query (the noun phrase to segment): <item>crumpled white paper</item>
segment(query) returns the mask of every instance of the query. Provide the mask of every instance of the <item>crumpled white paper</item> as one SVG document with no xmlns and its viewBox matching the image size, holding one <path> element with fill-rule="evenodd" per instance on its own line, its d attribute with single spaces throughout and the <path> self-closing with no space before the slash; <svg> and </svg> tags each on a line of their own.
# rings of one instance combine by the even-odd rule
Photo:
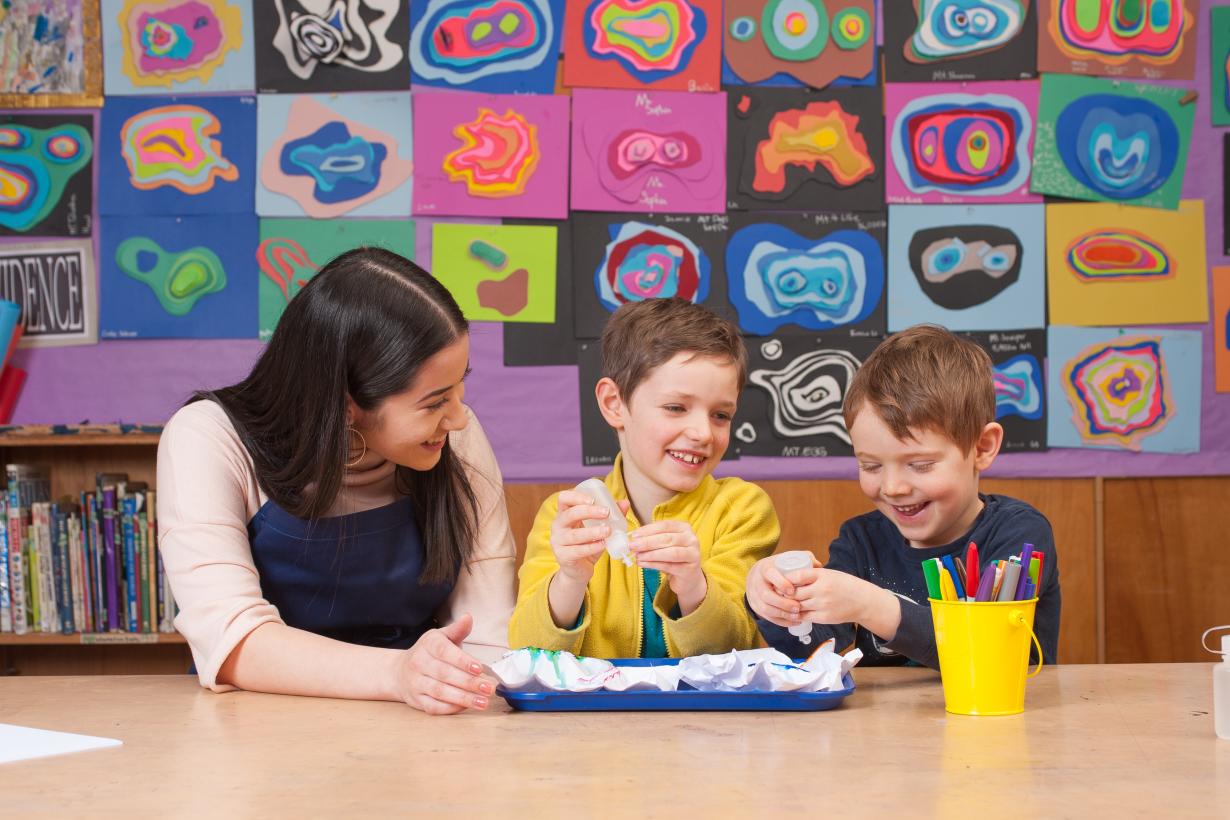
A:
<svg viewBox="0 0 1230 820">
<path fill-rule="evenodd" d="M 843 690 L 843 678 L 862 657 L 861 651 L 854 649 L 843 656 L 836 653 L 831 640 L 825 642 L 803 664 L 795 664 L 788 656 L 774 649 L 737 650 L 721 655 L 702 655 L 682 659 L 677 665 L 618 667 L 605 660 L 575 656 L 567 652 L 527 648 L 508 652 L 490 668 L 509 692 L 592 692 L 600 689 L 610 691 L 676 691 L 682 685 L 702 691 L 818 692 Z"/>
</svg>

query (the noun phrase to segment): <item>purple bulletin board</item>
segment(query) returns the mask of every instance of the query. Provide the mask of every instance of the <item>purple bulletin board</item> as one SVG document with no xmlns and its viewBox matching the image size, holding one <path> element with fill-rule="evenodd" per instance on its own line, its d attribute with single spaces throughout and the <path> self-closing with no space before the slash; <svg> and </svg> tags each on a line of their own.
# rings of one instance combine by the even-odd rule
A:
<svg viewBox="0 0 1230 820">
<path fill-rule="evenodd" d="M 159 423 L 166 420 L 193 390 L 230 384 L 244 376 L 263 347 L 259 341 L 104 341 L 95 346 L 19 350 L 14 364 L 28 371 L 28 379 L 15 411 L 15 424 L 134 422 Z M 601 471 L 582 467 L 577 367 L 504 368 L 500 325 L 474 325 L 472 337 L 472 375 L 467 383 L 467 398 L 490 437 L 506 480 L 530 482 L 574 481 Z M 1084 449 L 1053 450 L 1045 453 L 1001 455 L 989 475 L 1001 477 L 1031 477 L 1209 475 L 1230 473 L 1230 394 L 1214 393 L 1212 334 L 1209 325 L 1203 326 L 1203 360 L 1201 452 L 1191 455 L 1138 454 Z M 1198 52 L 1195 86 L 1199 92 L 1193 138 L 1183 196 L 1205 201 L 1208 265 L 1230 265 L 1222 245 L 1222 132 L 1210 126 L 1208 14 L 1202 10 L 1195 42 Z M 829 478 L 852 479 L 857 475 L 853 458 L 748 458 L 719 465 L 718 473 L 755 480 Z"/>
</svg>

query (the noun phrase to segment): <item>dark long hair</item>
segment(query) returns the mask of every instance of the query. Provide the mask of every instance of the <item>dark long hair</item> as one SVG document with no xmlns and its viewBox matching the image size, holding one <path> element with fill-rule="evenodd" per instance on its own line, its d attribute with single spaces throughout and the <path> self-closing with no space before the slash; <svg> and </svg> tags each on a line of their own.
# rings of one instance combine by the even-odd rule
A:
<svg viewBox="0 0 1230 820">
<path fill-rule="evenodd" d="M 425 361 L 468 332 L 468 324 L 450 293 L 431 275 L 402 256 L 380 248 L 365 247 L 345 252 L 324 266 L 288 304 L 265 351 L 242 382 L 216 390 L 197 392 L 190 401 L 211 400 L 222 406 L 252 458 L 258 483 L 269 498 L 294 516 L 316 520 L 329 510 L 341 489 L 348 450 L 347 396 L 366 412 L 374 409 L 386 398 L 407 388 Z M 411 500 L 426 547 L 422 584 L 451 581 L 470 555 L 477 526 L 477 501 L 460 460 L 446 441 L 439 463 L 427 472 L 397 466 L 397 485 Z"/>
</svg>

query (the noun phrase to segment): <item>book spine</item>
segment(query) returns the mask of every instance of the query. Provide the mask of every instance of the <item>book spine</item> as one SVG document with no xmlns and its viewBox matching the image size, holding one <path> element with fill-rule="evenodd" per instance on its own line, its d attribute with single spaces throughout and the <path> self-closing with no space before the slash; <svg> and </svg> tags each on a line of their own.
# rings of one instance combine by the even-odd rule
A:
<svg viewBox="0 0 1230 820">
<path fill-rule="evenodd" d="M 96 613 L 93 549 L 90 526 L 91 516 L 86 492 L 82 491 L 79 500 L 81 512 L 79 522 L 82 557 L 82 590 L 83 606 L 86 622 L 86 629 L 91 632 L 98 632 Z"/>
<path fill-rule="evenodd" d="M 27 603 L 28 597 L 26 593 L 27 577 L 23 534 L 22 529 L 22 514 L 18 494 L 16 470 L 10 466 L 6 471 L 8 506 L 6 523 L 9 545 L 9 567 L 11 610 L 14 634 L 23 634 L 27 633 Z"/>
<path fill-rule="evenodd" d="M 128 494 L 123 500 L 121 521 L 127 594 L 127 631 L 136 632 L 139 628 L 137 562 L 134 525 L 134 520 L 136 513 L 135 498 Z"/>
<path fill-rule="evenodd" d="M 32 504 L 31 515 L 25 538 L 29 569 L 29 582 L 31 609 L 31 615 L 34 631 L 43 632 L 43 572 L 41 567 L 38 531 L 35 512 L 36 506 Z"/>
<path fill-rule="evenodd" d="M 116 500 L 114 487 L 105 487 L 102 492 L 102 524 L 104 544 L 104 564 L 108 631 L 115 631 L 119 629 L 119 618 L 118 585 L 116 555 L 117 551 L 116 530 Z"/>
<path fill-rule="evenodd" d="M 74 621 L 77 629 L 84 633 L 90 631 L 86 615 L 83 576 L 85 575 L 84 548 L 81 537 L 81 529 L 79 516 L 74 513 L 68 516 L 66 524 L 68 535 L 69 553 L 72 560 L 72 592 Z"/>
<path fill-rule="evenodd" d="M 157 625 L 157 578 L 155 558 L 156 547 L 150 530 L 147 510 L 140 515 L 144 549 L 143 562 L 145 584 L 144 588 L 143 619 L 143 631 L 148 632 L 156 631 Z"/>
<path fill-rule="evenodd" d="M 147 542 L 146 519 L 145 513 L 141 510 L 143 498 L 139 493 L 137 505 L 139 511 L 134 516 L 134 533 L 137 546 L 138 576 L 138 594 L 139 632 L 149 632 L 148 561 L 149 546 Z"/>
<path fill-rule="evenodd" d="M 12 609 L 10 586 L 10 576 L 7 525 L 0 530 L 0 632 L 13 632 Z M 3 520 L 7 522 L 7 498 L 0 499 L 0 507 L 4 512 Z"/>
<path fill-rule="evenodd" d="M 105 555 L 103 546 L 101 518 L 98 505 L 100 496 L 92 493 L 87 493 L 87 501 L 91 515 L 90 530 L 93 547 L 95 615 L 95 629 L 99 632 L 104 632 L 108 630 L 107 618 L 106 595 L 104 564 Z"/>
<path fill-rule="evenodd" d="M 48 509 L 48 518 L 49 534 L 52 539 L 54 576 L 56 588 L 58 621 L 57 625 L 63 634 L 71 634 L 76 631 L 75 626 L 72 585 L 72 560 L 69 545 L 67 526 L 67 513 L 56 504 L 52 504 Z"/>
<path fill-rule="evenodd" d="M 50 505 L 46 502 L 40 502 L 38 506 L 39 512 L 39 524 L 38 528 L 40 572 L 43 581 L 42 592 L 43 599 L 40 603 L 40 610 L 43 616 L 42 631 L 47 632 L 58 632 L 60 627 L 60 617 L 53 537 L 51 527 Z"/>
</svg>

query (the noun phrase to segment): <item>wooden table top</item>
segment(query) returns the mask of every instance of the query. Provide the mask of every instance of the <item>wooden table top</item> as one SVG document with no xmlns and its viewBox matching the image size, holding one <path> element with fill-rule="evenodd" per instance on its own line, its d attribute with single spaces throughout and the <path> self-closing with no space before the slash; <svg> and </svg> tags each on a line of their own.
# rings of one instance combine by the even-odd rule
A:
<svg viewBox="0 0 1230 820">
<path fill-rule="evenodd" d="M 1210 664 L 1051 666 L 1030 683 L 1024 715 L 987 718 L 947 715 L 937 674 L 923 669 L 855 669 L 857 690 L 838 710 L 816 713 L 512 713 L 498 699 L 490 712 L 435 719 L 400 705 L 246 693 L 211 694 L 189 676 L 0 678 L 0 722 L 123 739 L 122 747 L 0 766 L 0 816 L 79 815 L 343 816 L 412 814 L 527 817 L 570 816 L 764 816 L 779 812 L 835 812 L 838 817 L 877 815 L 1089 816 L 1102 809 L 1132 816 L 1230 816 L 1230 743 L 1214 736 Z"/>
</svg>

